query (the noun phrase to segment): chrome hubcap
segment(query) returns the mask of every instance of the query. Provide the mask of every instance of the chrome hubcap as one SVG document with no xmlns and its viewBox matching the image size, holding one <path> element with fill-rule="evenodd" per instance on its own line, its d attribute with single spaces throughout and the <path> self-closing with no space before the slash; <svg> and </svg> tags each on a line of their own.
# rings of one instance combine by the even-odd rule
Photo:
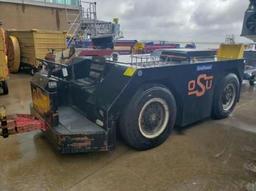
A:
<svg viewBox="0 0 256 191">
<path fill-rule="evenodd" d="M 162 134 L 166 128 L 168 124 L 169 118 L 169 109 L 168 105 L 165 100 L 164 100 L 160 98 L 154 98 L 146 102 L 141 111 L 138 120 L 140 133 L 145 137 L 151 139 L 155 138 Z"/>
<path fill-rule="evenodd" d="M 229 111 L 232 107 L 235 101 L 236 95 L 236 89 L 234 85 L 235 84 L 228 84 L 224 89 L 222 97 L 222 103 L 224 111 Z"/>
</svg>

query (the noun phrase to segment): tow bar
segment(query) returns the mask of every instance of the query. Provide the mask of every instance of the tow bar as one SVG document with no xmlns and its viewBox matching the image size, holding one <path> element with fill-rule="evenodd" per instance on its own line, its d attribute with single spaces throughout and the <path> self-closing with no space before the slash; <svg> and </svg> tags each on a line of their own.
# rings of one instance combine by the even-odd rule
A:
<svg viewBox="0 0 256 191">
<path fill-rule="evenodd" d="M 7 115 L 6 113 L 6 109 L 4 106 L 0 106 L 0 131 L 1 129 L 0 135 L 4 138 L 8 138 L 10 134 L 11 135 L 25 133 L 35 131 L 37 130 L 46 131 L 46 127 L 45 123 L 40 120 L 39 120 L 32 116 L 27 114 L 23 114 Z"/>
</svg>

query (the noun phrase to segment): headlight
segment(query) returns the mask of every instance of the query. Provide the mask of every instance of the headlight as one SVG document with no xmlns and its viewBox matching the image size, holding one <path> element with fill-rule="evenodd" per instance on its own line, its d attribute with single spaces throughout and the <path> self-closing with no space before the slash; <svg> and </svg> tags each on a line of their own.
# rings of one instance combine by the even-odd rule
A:
<svg viewBox="0 0 256 191">
<path fill-rule="evenodd" d="M 51 81 L 49 82 L 48 83 L 48 88 L 51 89 L 56 89 L 57 87 L 57 82 Z"/>
<path fill-rule="evenodd" d="M 63 68 L 62 70 L 62 74 L 64 78 L 67 77 L 68 77 L 68 72 L 67 68 Z"/>
</svg>

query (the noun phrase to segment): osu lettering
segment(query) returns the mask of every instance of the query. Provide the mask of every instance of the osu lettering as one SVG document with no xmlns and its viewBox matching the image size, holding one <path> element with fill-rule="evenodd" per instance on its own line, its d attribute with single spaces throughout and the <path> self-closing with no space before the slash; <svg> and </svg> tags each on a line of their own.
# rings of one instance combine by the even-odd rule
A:
<svg viewBox="0 0 256 191">
<path fill-rule="evenodd" d="M 188 82 L 188 95 L 191 96 L 195 95 L 196 97 L 200 97 L 204 95 L 206 92 L 212 88 L 213 82 L 214 77 L 212 76 L 207 76 L 207 74 L 202 74 L 198 76 L 196 80 L 192 80 Z"/>
</svg>

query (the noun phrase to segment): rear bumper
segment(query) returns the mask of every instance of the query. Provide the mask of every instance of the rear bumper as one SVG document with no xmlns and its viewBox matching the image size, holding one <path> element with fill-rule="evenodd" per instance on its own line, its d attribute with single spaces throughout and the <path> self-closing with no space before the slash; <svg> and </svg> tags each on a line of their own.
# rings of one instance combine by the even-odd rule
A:
<svg viewBox="0 0 256 191">
<path fill-rule="evenodd" d="M 63 154 L 85 153 L 89 152 L 100 151 L 105 151 L 112 150 L 112 148 L 108 146 L 107 137 L 107 133 L 104 132 L 106 131 L 98 131 L 94 133 L 90 132 L 91 133 L 85 133 L 87 132 L 76 130 L 72 130 L 70 126 L 64 126 L 63 124 L 59 123 L 58 125 L 54 127 L 49 127 L 49 125 L 43 133 L 44 133 L 48 140 L 54 147 L 57 151 Z M 31 110 L 31 114 L 37 118 L 42 120 L 43 121 L 44 121 L 38 112 L 31 106 L 30 108 Z"/>
</svg>

